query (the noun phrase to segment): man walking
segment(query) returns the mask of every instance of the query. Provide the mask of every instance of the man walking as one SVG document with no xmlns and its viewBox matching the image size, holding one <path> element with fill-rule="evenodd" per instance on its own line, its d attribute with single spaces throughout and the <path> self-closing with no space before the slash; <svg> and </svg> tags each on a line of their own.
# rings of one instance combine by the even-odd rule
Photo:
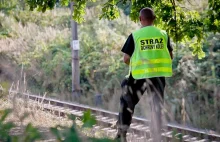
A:
<svg viewBox="0 0 220 142">
<path fill-rule="evenodd" d="M 140 21 L 142 28 L 132 33 L 128 38 L 122 50 L 124 54 L 124 62 L 129 65 L 129 74 L 126 79 L 122 82 L 122 87 L 123 91 L 122 95 L 120 99 L 120 108 L 118 122 L 117 121 L 118 132 L 116 138 L 121 140 L 122 142 L 126 142 L 126 134 L 131 122 L 134 111 L 135 105 L 139 102 L 140 98 L 146 90 L 152 95 L 151 108 L 151 135 L 154 142 L 161 142 L 161 129 L 162 125 L 161 118 L 161 112 L 163 103 L 165 83 L 165 77 L 172 77 L 172 60 L 173 56 L 169 38 L 166 32 L 157 28 L 153 26 L 154 21 L 156 17 L 153 10 L 150 8 L 143 8 L 140 12 Z"/>
</svg>

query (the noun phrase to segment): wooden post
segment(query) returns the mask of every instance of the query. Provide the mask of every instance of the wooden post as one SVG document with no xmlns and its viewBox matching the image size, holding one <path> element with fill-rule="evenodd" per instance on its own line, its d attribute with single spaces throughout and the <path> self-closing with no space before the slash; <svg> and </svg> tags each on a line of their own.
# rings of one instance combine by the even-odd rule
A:
<svg viewBox="0 0 220 142">
<path fill-rule="evenodd" d="M 71 42 L 72 60 L 72 94 L 74 98 L 77 97 L 79 97 L 80 93 L 80 79 L 79 62 L 79 45 L 77 29 L 77 23 L 72 19 L 73 11 L 73 4 L 75 3 L 71 2 L 71 31 L 72 35 Z"/>
</svg>

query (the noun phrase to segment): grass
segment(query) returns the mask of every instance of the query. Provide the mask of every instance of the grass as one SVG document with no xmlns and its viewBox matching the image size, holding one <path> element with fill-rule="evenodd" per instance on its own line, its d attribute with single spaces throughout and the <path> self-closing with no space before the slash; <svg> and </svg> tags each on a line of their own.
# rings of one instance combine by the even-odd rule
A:
<svg viewBox="0 0 220 142">
<path fill-rule="evenodd" d="M 55 127 L 59 125 L 67 127 L 72 127 L 70 126 L 74 123 L 72 121 L 66 117 L 60 117 L 56 115 L 53 114 L 53 112 L 44 111 L 38 108 L 36 103 L 31 103 L 22 99 L 18 98 L 15 98 L 12 100 L 4 97 L 0 99 L 0 109 L 3 110 L 11 108 L 13 111 L 8 117 L 5 121 L 9 122 L 9 121 L 14 123 L 15 125 L 16 123 L 16 128 L 12 129 L 11 134 L 14 135 L 21 135 L 24 130 L 24 126 L 25 126 L 30 123 L 35 127 L 37 127 L 40 132 L 43 133 L 43 139 L 45 140 L 54 139 L 54 138 L 49 131 L 50 127 Z M 84 140 L 86 140 L 86 137 L 95 138 L 104 138 L 107 136 L 104 131 L 98 129 L 88 128 L 82 128 L 83 123 L 80 119 L 76 119 L 75 121 L 76 127 L 79 132 L 80 137 Z M 23 116 L 27 117 L 23 120 L 22 121 Z"/>
</svg>

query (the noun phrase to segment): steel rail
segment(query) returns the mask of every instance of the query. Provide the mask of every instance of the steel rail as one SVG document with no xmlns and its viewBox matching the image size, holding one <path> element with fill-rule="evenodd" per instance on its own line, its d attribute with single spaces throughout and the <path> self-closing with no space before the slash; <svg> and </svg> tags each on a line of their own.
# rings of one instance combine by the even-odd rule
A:
<svg viewBox="0 0 220 142">
<path fill-rule="evenodd" d="M 82 117 L 84 111 L 89 110 L 87 109 L 91 110 L 92 114 L 96 116 L 97 121 L 99 126 L 111 127 L 116 122 L 118 115 L 118 113 L 109 111 L 103 109 L 91 107 L 92 106 L 85 105 L 69 102 L 61 101 L 56 99 L 45 97 L 35 95 L 26 93 L 20 93 L 16 91 L 10 91 L 10 93 L 14 93 L 16 94 L 18 93 L 23 95 L 15 95 L 21 97 L 23 96 L 33 101 L 35 101 L 42 102 L 43 108 L 50 111 L 52 110 L 57 114 L 61 115 L 65 115 L 69 113 L 74 115 L 77 116 Z M 183 141 L 190 142 L 195 142 L 193 141 L 200 142 L 220 142 L 220 135 L 214 132 L 210 132 L 209 130 L 205 130 L 188 127 L 183 126 L 176 124 L 168 123 L 167 126 L 168 129 L 162 133 L 162 136 L 168 141 L 171 139 L 174 131 L 182 135 Z M 150 121 L 146 119 L 137 117 L 133 117 L 132 122 L 130 129 L 130 133 L 138 134 L 140 137 L 140 134 L 144 138 L 149 138 L 150 131 L 149 127 Z M 109 128 L 109 131 L 115 132 L 115 131 Z M 105 129 L 108 130 L 108 128 Z"/>
</svg>

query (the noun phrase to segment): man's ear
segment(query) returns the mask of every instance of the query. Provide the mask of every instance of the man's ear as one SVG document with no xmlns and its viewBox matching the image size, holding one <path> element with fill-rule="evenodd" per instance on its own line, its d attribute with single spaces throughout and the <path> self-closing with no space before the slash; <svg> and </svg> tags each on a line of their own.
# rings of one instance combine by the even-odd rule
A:
<svg viewBox="0 0 220 142">
<path fill-rule="evenodd" d="M 141 15 L 139 18 L 140 22 L 141 20 Z"/>
</svg>

